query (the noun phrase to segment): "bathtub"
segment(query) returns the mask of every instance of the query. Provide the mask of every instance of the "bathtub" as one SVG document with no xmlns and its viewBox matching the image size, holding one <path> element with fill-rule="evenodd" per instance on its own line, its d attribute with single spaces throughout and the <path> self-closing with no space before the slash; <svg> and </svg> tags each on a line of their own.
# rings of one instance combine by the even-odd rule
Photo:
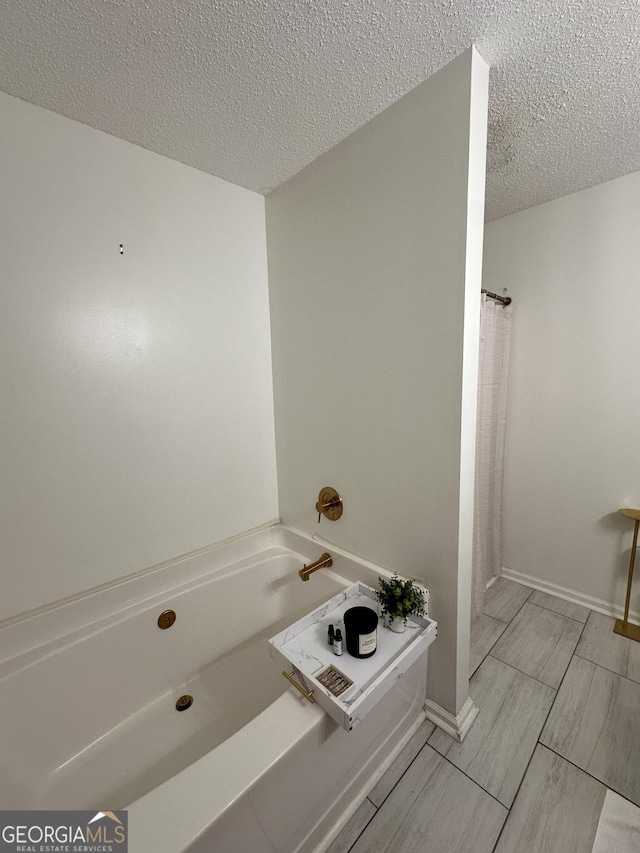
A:
<svg viewBox="0 0 640 853">
<path fill-rule="evenodd" d="M 320 709 L 292 690 L 269 655 L 267 639 L 356 580 L 375 585 L 380 568 L 279 524 L 142 573 L 0 626 L 0 748 L 4 768 L 0 780 L 0 809 L 127 809 L 131 853 L 192 851 L 305 853 L 324 850 L 424 718 L 426 655 L 416 663 L 352 733 L 343 731 Z M 314 573 L 308 583 L 301 582 L 296 571 L 326 549 L 334 556 L 333 568 Z M 166 608 L 176 611 L 175 625 L 160 631 L 157 618 Z M 189 709 L 178 713 L 175 703 L 183 694 L 194 697 Z"/>
</svg>

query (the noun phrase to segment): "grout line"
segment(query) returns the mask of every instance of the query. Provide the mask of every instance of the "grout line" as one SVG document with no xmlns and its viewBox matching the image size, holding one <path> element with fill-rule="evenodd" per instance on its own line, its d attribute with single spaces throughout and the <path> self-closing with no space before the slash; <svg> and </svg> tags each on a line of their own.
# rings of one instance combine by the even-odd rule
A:
<svg viewBox="0 0 640 853">
<path fill-rule="evenodd" d="M 497 643 L 502 637 L 506 631 L 511 625 L 524 606 L 528 601 L 533 592 L 533 588 L 530 592 L 528 597 L 523 602 L 521 606 L 509 622 L 505 622 L 483 611 L 483 615 L 486 615 L 495 620 L 502 623 L 504 627 L 500 634 L 496 639 L 480 662 L 469 676 L 469 681 L 473 677 L 479 668 L 489 655 Z"/>
<path fill-rule="evenodd" d="M 435 753 L 472 782 L 476 786 L 502 806 L 509 814 L 510 808 L 503 803 L 494 795 L 485 788 L 476 780 L 471 777 L 466 772 L 456 765 L 445 756 L 429 744 L 427 744 Z"/>
<path fill-rule="evenodd" d="M 538 683 L 551 690 L 557 695 L 558 689 L 560 688 L 555 688 L 548 684 L 533 676 L 528 673 L 526 673 L 514 666 L 488 653 L 487 657 L 490 657 L 494 660 L 512 669 L 516 672 L 530 679 L 534 680 Z"/>
<path fill-rule="evenodd" d="M 608 790 L 614 792 L 637 808 L 640 808 L 640 805 L 632 800 L 627 796 L 609 785 L 602 780 L 580 766 L 576 764 L 568 758 L 546 744 L 540 743 L 539 745 L 548 750 L 561 759 L 585 774 Z"/>
<path fill-rule="evenodd" d="M 531 587 L 530 590 L 528 596 L 523 601 L 521 605 L 516 612 L 509 622 L 504 623 L 508 626 L 512 625 L 511 624 L 527 602 L 533 593 L 534 591 Z M 505 622 L 502 620 L 497 617 L 487 613 L 483 609 L 483 614 L 490 616 L 498 621 Z M 523 584 L 519 586 L 524 586 Z"/>
<path fill-rule="evenodd" d="M 483 611 L 483 615 L 487 616 L 492 619 L 496 621 L 501 623 L 505 628 L 509 627 L 509 626 L 513 620 L 513 619 L 508 622 L 504 620 Z"/>
<path fill-rule="evenodd" d="M 385 797 L 378 807 L 367 795 L 366 799 L 374 807 L 375 811 L 371 816 L 369 820 L 346 853 L 350 853 L 353 848 L 361 836 L 371 823 L 375 819 L 381 808 L 395 789 L 408 770 L 422 751 L 428 742 L 428 738 L 427 738 L 421 748 L 419 749 L 414 757 Z M 393 766 L 393 762 L 381 778 L 382 779 Z M 394 761 L 399 757 L 400 753 L 399 754 Z M 435 724 L 433 724 L 435 729 Z M 431 737 L 432 732 L 429 737 Z"/>
<path fill-rule="evenodd" d="M 622 673 L 604 666 L 597 662 L 585 657 L 584 655 L 580 655 L 574 652 L 573 656 L 578 657 L 583 660 L 592 664 L 606 671 L 616 675 L 637 685 L 640 686 L 640 681 L 638 681 L 622 674 Z"/>
<path fill-rule="evenodd" d="M 575 654 L 575 649 L 579 643 L 586 625 L 584 622 L 582 630 L 574 648 L 574 651 L 570 657 L 560 682 L 556 690 L 556 694 L 548 712 L 540 732 L 537 743 L 540 743 L 540 737 L 547 723 L 549 717 L 554 707 L 561 688 L 564 681 L 572 660 Z"/>
<path fill-rule="evenodd" d="M 469 675 L 469 681 L 472 678 L 483 663 L 490 654 L 494 647 L 505 632 L 509 626 L 510 623 L 502 623 L 504 627 L 500 634 L 492 644 L 487 651 L 475 668 Z"/>
<path fill-rule="evenodd" d="M 497 657 L 491 654 L 487 655 L 499 662 L 511 667 L 520 673 L 538 682 L 555 691 L 557 694 L 563 681 L 572 659 L 575 654 L 575 651 L 571 653 L 568 662 L 563 673 L 558 687 L 553 687 L 545 682 L 542 681 L 529 673 L 525 672 Z"/>
<path fill-rule="evenodd" d="M 416 754 L 393 786 L 389 791 L 380 804 L 380 806 L 377 806 L 371 801 L 378 811 L 384 804 L 400 782 L 404 776 L 428 743 L 429 738 L 433 735 L 433 730 L 424 743 L 416 753 Z M 393 763 L 387 770 L 388 773 L 392 766 L 393 768 Z M 438 727 L 433 724 L 435 726 L 434 731 Z M 381 782 L 384 775 L 380 780 Z"/>
<path fill-rule="evenodd" d="M 367 822 L 363 827 L 361 831 L 350 846 L 346 852 L 346 853 L 350 853 L 358 842 L 360 838 L 377 815 L 378 811 L 378 807 L 370 801 L 367 796 L 363 802 L 369 801 L 375 810 Z M 344 831 L 345 827 L 340 831 Z M 339 835 L 335 840 L 340 837 Z"/>
<path fill-rule="evenodd" d="M 374 806 L 375 810 L 370 819 L 362 830 L 362 831 L 354 841 L 347 853 L 351 851 L 361 836 L 371 823 L 377 816 L 381 808 L 391 795 L 409 769 L 423 750 L 428 744 L 428 737 L 424 743 L 393 786 L 378 806 L 369 799 L 368 795 L 366 799 Z M 386 772 L 394 765 L 392 764 Z M 432 732 L 429 737 L 434 733 Z"/>
<path fill-rule="evenodd" d="M 540 741 L 540 739 L 557 700 L 559 692 L 565 678 L 572 659 L 575 653 L 575 650 L 571 657 L 556 691 L 556 693 L 542 725 L 540 729 L 539 735 L 517 789 L 506 821 L 502 828 L 492 852 L 494 853 L 502 835 L 507 822 L 511 813 L 511 809 L 516 802 L 530 766 L 533 756 L 538 746 L 544 746 Z M 585 622 L 576 644 L 576 648 L 582 637 L 587 622 Z"/>
<path fill-rule="evenodd" d="M 541 609 L 545 609 L 549 612 L 553 612 L 554 613 L 562 618 L 568 618 L 577 623 L 582 625 L 582 629 L 571 654 L 568 662 L 562 675 L 560 682 L 557 687 L 553 687 L 547 684 L 529 673 L 527 673 L 522 670 L 517 670 L 520 672 L 525 675 L 526 675 L 555 690 L 558 691 L 563 681 L 572 659 L 576 652 L 576 650 L 584 632 L 586 626 L 586 622 L 584 623 L 579 622 L 579 620 L 575 620 L 570 617 L 566 617 L 562 614 L 557 613 L 548 609 L 532 603 L 532 607 L 537 607 Z M 489 651 L 489 655 L 495 659 L 503 663 L 507 663 L 496 656 L 492 655 Z M 499 639 L 501 639 L 504 634 L 504 631 L 503 634 Z M 512 668 L 517 669 L 517 666 Z M 526 601 L 525 604 L 530 602 Z"/>
<path fill-rule="evenodd" d="M 562 759 L 583 772 L 601 784 L 606 788 L 613 791 L 634 805 L 640 808 L 639 804 L 635 803 L 626 796 L 608 785 L 601 780 L 594 776 L 586 770 L 573 762 L 565 756 L 557 752 L 549 746 L 543 743 L 538 738 L 538 744 L 543 747 L 549 750 Z M 595 666 L 599 667 L 620 677 L 630 681 L 635 684 L 640 684 L 640 683 L 633 680 L 614 671 L 600 665 L 590 660 L 579 655 L 574 651 L 572 658 L 577 657 L 590 663 Z M 585 621 L 584 625 L 583 630 L 580 635 L 577 646 L 582 638 L 587 623 Z M 558 694 L 556 693 L 556 698 L 552 704 L 549 715 L 553 709 Z M 558 689 L 558 693 L 564 681 L 564 675 L 560 686 Z M 545 727 L 547 721 L 545 719 Z M 571 660 L 569 664 L 570 666 Z M 566 676 L 566 670 L 565 673 Z M 542 735 L 542 729 L 541 732 Z"/>
<path fill-rule="evenodd" d="M 527 603 L 529 603 L 536 607 L 547 610 L 556 614 L 556 615 L 571 619 L 584 625 L 588 618 L 584 620 L 576 619 L 564 613 L 561 613 L 558 611 L 539 603 L 527 600 Z M 535 590 L 531 592 L 539 591 L 540 590 Z M 550 595 L 549 593 L 545 593 L 543 594 Z M 576 606 L 582 606 L 580 605 L 573 605 Z"/>
<path fill-rule="evenodd" d="M 537 679 L 498 659 L 489 654 L 483 659 L 483 664 L 486 660 L 486 657 L 490 657 L 497 662 L 509 668 L 514 672 L 522 675 L 526 678 L 533 680 L 540 684 L 548 690 L 553 692 L 553 698 L 543 722 L 540 727 L 539 734 L 540 735 L 543 729 L 551 709 L 555 701 L 557 694 L 557 689 L 553 688 Z M 500 800 L 483 786 L 481 783 L 474 779 L 445 755 L 438 750 L 427 741 L 428 745 L 432 746 L 441 756 L 455 767 L 489 795 L 503 806 L 509 813 L 519 789 L 520 785 L 514 795 L 510 806 L 508 806 Z M 524 777 L 534 751 L 539 742 L 538 736 L 534 745 L 522 778 Z"/>
<path fill-rule="evenodd" d="M 508 811 L 504 821 L 491 852 L 491 853 L 495 853 L 496 850 L 499 844 L 504 831 L 506 825 L 510 817 L 511 813 L 511 807 Z M 528 764 L 527 767 L 528 770 Z M 514 800 L 515 803 L 515 797 Z"/>
</svg>

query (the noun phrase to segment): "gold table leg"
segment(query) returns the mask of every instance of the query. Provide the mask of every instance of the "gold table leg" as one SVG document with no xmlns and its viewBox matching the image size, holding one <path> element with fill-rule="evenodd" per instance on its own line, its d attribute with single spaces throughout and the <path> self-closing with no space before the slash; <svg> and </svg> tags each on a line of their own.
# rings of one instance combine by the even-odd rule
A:
<svg viewBox="0 0 640 853">
<path fill-rule="evenodd" d="M 640 519 L 636 518 L 635 520 L 633 541 L 630 560 L 628 579 L 624 613 L 624 618 L 615 622 L 613 632 L 640 642 L 640 627 L 633 624 L 629 624 L 628 619 L 629 612 L 631 591 L 634 569 Z"/>
</svg>

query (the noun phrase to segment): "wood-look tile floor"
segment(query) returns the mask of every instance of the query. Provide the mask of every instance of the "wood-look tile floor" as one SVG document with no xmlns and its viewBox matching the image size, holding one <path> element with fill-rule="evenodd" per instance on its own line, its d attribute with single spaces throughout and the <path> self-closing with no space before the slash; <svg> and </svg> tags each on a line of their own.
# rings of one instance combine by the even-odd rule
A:
<svg viewBox="0 0 640 853">
<path fill-rule="evenodd" d="M 638 853 L 640 834 L 640 644 L 612 633 L 613 619 L 555 597 L 500 578 L 487 591 L 485 613 L 473 625 L 471 642 L 470 693 L 480 712 L 462 745 L 429 722 L 421 726 L 330 847 L 328 853 L 559 853 L 603 853 L 615 847 L 617 853 Z"/>
</svg>

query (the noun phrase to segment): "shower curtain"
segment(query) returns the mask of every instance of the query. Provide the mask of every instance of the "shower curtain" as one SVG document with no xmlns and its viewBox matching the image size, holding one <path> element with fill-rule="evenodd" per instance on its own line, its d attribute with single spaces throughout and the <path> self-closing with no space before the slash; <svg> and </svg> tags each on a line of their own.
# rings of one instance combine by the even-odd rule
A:
<svg viewBox="0 0 640 853">
<path fill-rule="evenodd" d="M 512 306 L 505 306 L 482 294 L 481 305 L 476 450 L 474 528 L 472 583 L 472 620 L 483 613 L 485 589 L 490 580 L 501 573 L 502 505 L 507 392 Z"/>
</svg>

